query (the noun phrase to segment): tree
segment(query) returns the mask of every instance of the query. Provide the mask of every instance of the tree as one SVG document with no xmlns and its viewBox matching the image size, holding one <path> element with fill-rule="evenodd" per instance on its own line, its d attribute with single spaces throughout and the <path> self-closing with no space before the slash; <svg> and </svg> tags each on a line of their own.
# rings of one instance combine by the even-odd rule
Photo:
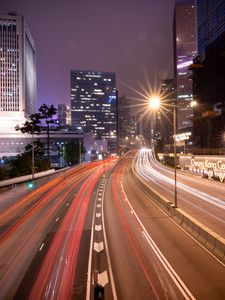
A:
<svg viewBox="0 0 225 300">
<path fill-rule="evenodd" d="M 19 129 L 22 133 L 35 134 L 40 134 L 41 132 L 41 118 L 40 114 L 36 113 L 30 115 L 29 120 L 26 120 L 22 127 L 21 127 L 17 125 L 15 129 L 18 131 Z"/>
<path fill-rule="evenodd" d="M 56 114 L 57 110 L 54 106 L 54 105 L 49 106 L 46 104 L 42 104 L 39 109 L 39 115 L 41 120 L 44 120 L 47 128 L 47 148 L 48 166 L 50 170 L 51 165 L 50 156 L 50 124 L 55 124 L 56 122 L 53 118 L 54 115 Z"/>
<path fill-rule="evenodd" d="M 24 126 L 18 126 L 17 125 L 16 130 L 20 130 L 22 133 L 35 134 L 39 135 L 42 131 L 42 121 L 44 121 L 47 127 L 47 154 L 48 168 L 50 169 L 51 164 L 50 159 L 50 124 L 54 124 L 55 122 L 54 118 L 52 117 L 56 114 L 57 110 L 53 105 L 49 106 L 45 104 L 42 104 L 39 109 L 39 112 L 34 114 L 30 115 L 29 120 L 26 121 L 23 125 Z M 35 141 L 33 141 L 31 146 L 29 143 L 26 147 L 26 152 L 30 152 L 32 159 L 31 164 L 34 168 L 34 156 L 35 156 L 39 166 L 41 169 L 41 165 L 43 165 L 43 168 L 46 169 L 46 164 L 45 162 L 41 163 L 40 159 L 43 159 L 44 153 L 44 144 L 39 140 Z M 28 159 L 27 158 L 26 155 L 24 158 Z"/>
<path fill-rule="evenodd" d="M 68 165 L 74 165 L 78 163 L 83 159 L 80 158 L 82 158 L 85 152 L 85 148 L 84 148 L 82 143 L 77 139 L 74 139 L 76 140 L 70 142 L 65 145 L 64 155 L 65 161 L 66 161 Z"/>
<path fill-rule="evenodd" d="M 29 152 L 25 152 L 19 155 L 18 155 L 16 159 L 11 161 L 10 163 L 11 167 L 11 177 L 16 177 L 26 175 L 31 173 L 32 171 L 32 160 L 31 155 Z"/>
<path fill-rule="evenodd" d="M 11 167 L 11 177 L 14 177 L 26 175 L 31 173 L 32 171 L 32 159 L 31 150 L 18 155 L 16 159 L 11 161 L 10 163 Z M 35 168 L 37 172 L 43 171 L 48 169 L 48 161 L 40 158 L 39 159 L 35 159 Z"/>
<path fill-rule="evenodd" d="M 23 133 L 33 134 L 32 135 L 32 139 L 34 134 L 40 134 L 41 132 L 41 119 L 39 114 L 37 113 L 31 115 L 30 116 L 29 120 L 25 120 L 27 121 L 21 127 L 17 125 L 15 129 L 18 131 L 19 130 Z M 32 170 L 31 168 L 33 178 L 35 171 L 35 142 L 33 139 L 32 144 L 28 144 L 25 149 L 26 149 L 26 151 L 30 152 L 31 158 L 31 164 Z M 20 160 L 24 158 L 27 162 L 27 157 L 23 155 L 21 157 L 19 156 L 18 155 L 17 160 Z M 36 153 L 37 151 L 37 147 L 40 146 L 41 148 L 41 144 L 37 142 L 36 143 Z M 13 166 L 16 167 L 16 166 L 17 165 Z"/>
</svg>

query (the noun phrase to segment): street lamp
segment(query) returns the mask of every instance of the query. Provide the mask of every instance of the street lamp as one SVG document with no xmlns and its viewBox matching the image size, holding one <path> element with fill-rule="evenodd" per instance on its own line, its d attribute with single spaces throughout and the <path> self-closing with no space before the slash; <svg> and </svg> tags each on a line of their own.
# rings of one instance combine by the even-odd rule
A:
<svg viewBox="0 0 225 300">
<path fill-rule="evenodd" d="M 149 107 L 150 107 L 152 111 L 155 111 L 160 107 L 161 101 L 159 96 L 152 96 L 149 100 Z M 154 148 L 154 138 L 153 121 L 153 115 L 152 113 L 151 124 L 151 147 Z"/>
<path fill-rule="evenodd" d="M 174 207 L 178 207 L 177 204 L 177 161 L 176 136 L 176 125 L 177 127 L 176 121 L 177 115 L 176 117 L 177 111 L 177 106 L 175 102 L 173 105 L 172 103 L 173 109 L 173 129 L 174 147 Z M 160 98 L 161 97 L 155 96 L 151 98 L 150 97 L 149 104 L 151 109 L 155 110 L 159 108 L 161 103 Z M 197 102 L 195 101 L 191 101 L 190 106 L 191 107 L 193 107 L 197 105 Z"/>
<path fill-rule="evenodd" d="M 177 157 L 176 148 L 176 105 L 173 105 L 173 124 L 174 130 L 173 134 L 174 140 L 174 206 L 177 207 L 177 172 L 176 165 L 177 167 L 176 162 Z"/>
<path fill-rule="evenodd" d="M 34 124 L 30 125 L 32 126 L 32 180 L 34 180 L 35 163 L 34 154 L 35 154 L 34 151 Z"/>
<path fill-rule="evenodd" d="M 160 106 L 161 100 L 160 102 L 160 97 L 158 96 L 152 96 L 149 100 L 149 104 L 150 108 L 154 109 L 158 109 Z"/>
</svg>

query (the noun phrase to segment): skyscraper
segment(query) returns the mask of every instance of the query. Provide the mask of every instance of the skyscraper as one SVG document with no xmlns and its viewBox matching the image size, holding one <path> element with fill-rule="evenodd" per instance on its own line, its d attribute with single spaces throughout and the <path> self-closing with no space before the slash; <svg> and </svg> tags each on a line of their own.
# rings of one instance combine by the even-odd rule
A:
<svg viewBox="0 0 225 300">
<path fill-rule="evenodd" d="M 198 104 L 194 110 L 195 117 L 194 122 L 194 146 L 198 148 L 215 148 L 224 147 L 224 137 L 223 133 L 225 129 L 224 123 L 225 117 L 225 55 L 225 5 L 224 0 L 204 0 L 206 1 L 197 0 L 197 18 L 198 22 L 197 26 L 198 32 L 198 55 L 191 66 L 193 73 L 193 89 L 194 95 L 198 101 Z"/>
<path fill-rule="evenodd" d="M 135 119 L 131 114 L 131 108 L 132 104 L 131 99 L 130 99 L 125 96 L 121 96 L 123 97 L 119 97 L 118 102 L 118 144 L 121 152 L 125 149 L 130 149 L 133 142 L 133 141 L 137 135 L 137 133 L 135 129 Z"/>
<path fill-rule="evenodd" d="M 23 17 L 14 13 L 7 15 L 0 15 L 0 81 L 1 85 L 0 96 L 0 132 L 13 132 L 16 125 L 23 123 L 26 117 L 30 114 L 35 112 L 36 94 L 36 70 L 35 47 L 33 39 Z"/>
<path fill-rule="evenodd" d="M 58 104 L 58 119 L 59 125 L 61 128 L 65 128 L 71 125 L 71 113 L 70 109 L 67 105 L 63 104 Z"/>
<path fill-rule="evenodd" d="M 197 28 L 198 34 L 198 54 L 201 58 L 205 53 L 206 47 L 219 37 L 225 30 L 225 5 L 224 0 L 196 0 L 197 8 Z"/>
<path fill-rule="evenodd" d="M 117 96 L 115 78 L 115 73 L 92 71 L 87 71 L 73 70 L 71 73 L 71 111 L 72 127 L 78 132 L 92 132 L 97 139 L 117 137 Z"/>
<path fill-rule="evenodd" d="M 177 85 L 177 103 L 178 107 L 177 114 L 177 128 L 182 129 L 187 128 L 192 126 L 192 109 L 189 105 L 191 100 L 193 100 L 192 82 L 190 78 L 191 76 L 191 72 L 188 68 L 192 63 L 193 60 L 196 55 L 197 46 L 196 37 L 195 5 L 193 0 L 175 4 L 177 5 L 175 7 L 174 22 L 175 54 L 175 74 Z"/>
<path fill-rule="evenodd" d="M 173 145 L 173 135 L 174 131 L 173 124 L 173 109 L 175 104 L 176 106 L 176 87 L 175 80 L 173 79 L 164 79 L 162 82 L 161 93 L 163 98 L 165 102 L 165 108 L 161 114 L 160 123 L 160 133 L 163 144 L 165 148 L 170 146 Z"/>
</svg>

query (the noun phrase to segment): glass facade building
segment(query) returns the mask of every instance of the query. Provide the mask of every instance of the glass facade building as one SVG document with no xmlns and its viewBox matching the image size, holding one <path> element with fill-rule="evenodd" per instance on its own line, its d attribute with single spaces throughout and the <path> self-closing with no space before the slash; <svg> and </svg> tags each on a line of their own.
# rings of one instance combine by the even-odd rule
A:
<svg viewBox="0 0 225 300">
<path fill-rule="evenodd" d="M 71 116 L 72 126 L 75 131 L 87 133 L 88 132 L 92 132 L 96 139 L 111 138 L 117 138 L 117 93 L 116 88 L 115 73 L 92 71 L 71 70 Z"/>
<path fill-rule="evenodd" d="M 63 128 L 65 128 L 71 125 L 71 113 L 70 109 L 67 105 L 63 104 L 58 104 L 58 109 L 57 114 L 58 112 L 58 118 L 59 126 Z"/>
<path fill-rule="evenodd" d="M 194 1 L 185 1 L 187 2 L 177 3 L 175 7 L 174 20 L 174 31 L 175 45 L 174 49 L 175 53 L 175 74 L 177 86 L 177 103 L 178 107 L 177 112 L 177 126 L 178 130 L 190 127 L 192 127 L 192 116 L 193 112 L 191 107 L 190 109 L 190 103 L 193 99 L 193 93 L 191 75 L 191 71 L 188 69 L 197 53 L 196 24 L 196 12 L 195 8 Z"/>
<path fill-rule="evenodd" d="M 35 112 L 36 94 L 36 66 L 35 47 L 34 42 L 27 26 L 22 16 L 18 16 L 14 14 L 10 14 L 8 15 L 0 15 L 0 116 L 1 120 L 0 125 L 0 131 L 13 130 L 14 126 L 23 122 L 28 115 Z"/>
<path fill-rule="evenodd" d="M 205 53 L 206 47 L 220 36 L 225 30 L 225 4 L 224 0 L 196 0 L 197 7 L 198 41 L 198 55 L 203 57 Z"/>
</svg>

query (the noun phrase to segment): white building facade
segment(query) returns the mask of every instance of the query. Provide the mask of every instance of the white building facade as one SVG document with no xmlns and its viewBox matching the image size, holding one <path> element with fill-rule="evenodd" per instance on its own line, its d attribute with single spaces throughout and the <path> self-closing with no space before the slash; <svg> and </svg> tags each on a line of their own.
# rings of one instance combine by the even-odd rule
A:
<svg viewBox="0 0 225 300">
<path fill-rule="evenodd" d="M 36 58 L 34 41 L 26 24 L 23 17 L 15 14 L 11 14 L 7 15 L 0 15 L 0 133 L 16 133 L 15 126 L 23 124 L 29 115 L 35 112 L 36 98 Z"/>
</svg>

